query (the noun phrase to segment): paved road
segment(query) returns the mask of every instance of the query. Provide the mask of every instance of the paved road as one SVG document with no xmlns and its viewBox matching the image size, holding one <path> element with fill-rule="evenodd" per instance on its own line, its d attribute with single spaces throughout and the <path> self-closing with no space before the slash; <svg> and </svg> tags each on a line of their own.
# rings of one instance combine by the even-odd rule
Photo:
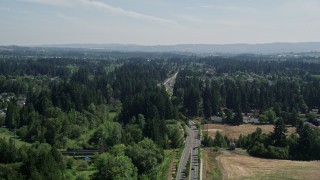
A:
<svg viewBox="0 0 320 180">
<path fill-rule="evenodd" d="M 188 136 L 187 136 L 184 150 L 180 160 L 180 162 L 177 173 L 177 180 L 184 180 L 186 179 L 185 172 L 192 170 L 189 174 L 189 179 L 198 179 L 198 167 L 199 169 L 198 163 L 199 159 L 198 154 L 198 149 L 200 141 L 199 142 L 198 135 L 198 131 L 195 125 L 190 122 L 190 129 L 187 125 L 186 130 L 188 132 Z M 190 169 L 186 169 L 186 165 L 189 157 L 191 154 L 191 158 Z"/>
<path fill-rule="evenodd" d="M 194 126 L 192 130 L 193 136 L 193 138 L 191 146 L 192 147 L 191 152 L 191 162 L 190 167 L 191 165 L 191 170 L 189 179 L 194 180 L 198 179 L 198 172 L 200 167 L 199 166 L 199 158 L 198 153 L 200 145 L 199 133 L 196 127 Z"/>
<path fill-rule="evenodd" d="M 163 83 L 166 88 L 166 89 L 171 88 L 173 88 L 174 84 L 174 80 L 176 79 L 178 72 L 176 72 L 173 76 L 165 80 L 165 82 Z"/>
</svg>

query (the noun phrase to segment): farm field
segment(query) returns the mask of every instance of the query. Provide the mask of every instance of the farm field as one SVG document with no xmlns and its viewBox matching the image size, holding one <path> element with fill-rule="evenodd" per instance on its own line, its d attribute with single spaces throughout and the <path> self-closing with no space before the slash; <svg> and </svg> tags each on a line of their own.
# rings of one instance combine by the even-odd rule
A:
<svg viewBox="0 0 320 180">
<path fill-rule="evenodd" d="M 304 161 L 276 160 L 272 159 L 264 159 L 252 157 L 245 155 L 238 154 L 233 152 L 223 150 L 220 155 L 215 158 L 219 166 L 222 173 L 222 179 L 309 179 L 307 180 L 319 179 L 320 175 L 320 162 L 316 161 L 310 161 L 312 162 Z"/>
<path fill-rule="evenodd" d="M 217 131 L 221 132 L 223 134 L 221 135 L 226 135 L 230 138 L 234 139 L 238 139 L 240 135 L 240 134 L 245 135 L 249 134 L 255 131 L 258 127 L 262 129 L 263 132 L 268 134 L 268 133 L 273 131 L 274 127 L 273 125 L 261 125 L 243 124 L 238 126 L 234 126 L 223 124 L 205 124 L 203 127 L 203 131 L 206 131 L 208 128 L 208 132 L 211 137 L 214 138 Z M 295 132 L 295 128 L 293 127 L 287 127 L 288 131 L 288 134 L 291 134 Z"/>
</svg>

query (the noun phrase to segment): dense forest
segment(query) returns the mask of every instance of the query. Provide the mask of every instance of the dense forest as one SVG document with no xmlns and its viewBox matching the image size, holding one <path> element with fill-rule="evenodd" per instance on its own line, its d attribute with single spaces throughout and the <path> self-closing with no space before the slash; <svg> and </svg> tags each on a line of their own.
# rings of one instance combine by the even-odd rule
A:
<svg viewBox="0 0 320 180">
<path fill-rule="evenodd" d="M 16 134 L 24 144 L 17 146 L 14 139 L 0 138 L 0 177 L 6 179 L 69 179 L 68 169 L 72 169 L 72 159 L 61 155 L 60 150 L 79 149 L 99 150 L 99 154 L 95 155 L 90 164 L 95 170 L 90 177 L 94 179 L 157 179 L 159 168 L 164 159 L 164 150 L 183 147 L 184 129 L 189 118 L 202 117 L 207 121 L 213 116 L 221 116 L 224 123 L 236 125 L 243 123 L 243 114 L 258 111 L 260 123 L 275 124 L 275 131 L 269 135 L 263 134 L 259 129 L 253 134 L 238 139 L 237 146 L 247 148 L 251 155 L 270 158 L 312 160 L 320 158 L 316 152 L 320 149 L 319 128 L 313 129 L 306 122 L 318 127 L 317 114 L 309 112 L 320 107 L 320 59 L 313 57 L 290 58 L 271 56 L 243 55 L 235 56 L 210 56 L 206 57 L 174 55 L 157 55 L 136 54 L 132 57 L 120 56 L 116 53 L 111 53 L 105 57 L 99 55 L 65 54 L 45 57 L 43 53 L 37 54 L 19 52 L 19 54 L 5 53 L 0 56 L 0 109 L 5 115 L 0 117 L 0 125 Z M 228 139 L 218 134 L 214 141 L 205 135 L 203 145 L 226 147 Z M 161 83 L 178 71 L 171 95 Z M 286 125 L 297 126 L 297 134 L 290 137 L 285 137 Z M 306 120 L 300 119 L 299 114 L 306 114 Z"/>
<path fill-rule="evenodd" d="M 250 155 L 268 158 L 304 160 L 319 160 L 318 152 L 320 149 L 319 130 L 320 120 L 319 116 L 320 98 L 319 90 L 320 86 L 320 80 L 319 76 L 320 72 L 319 61 L 315 58 L 308 58 L 280 60 L 254 60 L 250 58 L 242 58 L 236 59 L 207 57 L 209 58 L 200 58 L 187 66 L 179 72 L 174 89 L 173 104 L 180 107 L 179 111 L 190 117 L 203 116 L 206 122 L 210 121 L 210 117 L 215 116 L 221 117 L 223 123 L 234 125 L 238 125 L 244 123 L 243 118 L 249 114 L 256 117 L 260 124 L 274 124 L 274 132 L 269 134 L 263 134 L 260 128 L 252 134 L 245 136 L 240 136 L 238 140 L 234 140 L 217 133 L 213 141 L 207 134 L 204 134 L 203 145 L 206 146 L 227 147 L 228 143 L 236 141 L 238 147 L 246 148 Z M 293 126 L 297 128 L 296 133 L 287 136 L 287 126 Z"/>
<path fill-rule="evenodd" d="M 0 151 L 4 155 L 1 163 L 12 164 L 12 166 L 2 166 L 1 177 L 8 178 L 36 179 L 41 178 L 64 179 L 67 160 L 63 159 L 57 149 L 98 149 L 102 154 L 95 158 L 93 164 L 98 168 L 98 174 L 91 175 L 93 179 L 121 179 L 152 178 L 157 176 L 157 167 L 164 159 L 163 149 L 181 147 L 183 140 L 183 122 L 179 122 L 177 109 L 172 104 L 169 96 L 163 87 L 157 85 L 167 78 L 169 72 L 161 61 L 149 61 L 144 58 L 137 58 L 113 61 L 114 60 L 91 60 L 62 58 L 34 59 L 23 58 L 19 59 L 5 58 L 1 60 L 1 106 L 7 114 L 0 121 L 1 125 L 14 131 L 20 139 L 33 145 L 12 149 L 13 144 L 12 140 L 2 139 Z M 40 160 L 45 159 L 50 162 L 43 168 L 43 163 L 37 161 L 32 153 L 41 153 L 36 155 Z M 115 164 L 119 169 L 113 173 L 109 163 Z M 58 169 L 49 168 L 52 166 L 62 167 Z M 59 163 L 63 165 L 54 164 Z"/>
</svg>

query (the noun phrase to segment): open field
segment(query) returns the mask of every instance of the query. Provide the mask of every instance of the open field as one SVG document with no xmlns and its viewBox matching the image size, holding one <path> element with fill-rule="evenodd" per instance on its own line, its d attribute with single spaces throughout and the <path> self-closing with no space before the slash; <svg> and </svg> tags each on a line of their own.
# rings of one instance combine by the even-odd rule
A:
<svg viewBox="0 0 320 180">
<path fill-rule="evenodd" d="M 272 125 L 261 125 L 243 124 L 238 126 L 234 126 L 223 124 L 205 124 L 203 127 L 203 131 L 206 131 L 208 127 L 208 129 L 209 135 L 214 138 L 216 133 L 216 131 L 220 131 L 223 135 L 227 135 L 230 138 L 234 139 L 238 139 L 240 135 L 240 134 L 245 135 L 249 134 L 255 131 L 257 127 L 260 127 L 264 133 L 266 133 L 273 132 L 274 128 L 274 126 Z M 288 133 L 291 134 L 295 132 L 295 128 L 293 127 L 288 127 Z"/>
<path fill-rule="evenodd" d="M 15 138 L 14 132 L 9 131 L 7 128 L 0 128 L 0 138 L 4 138 L 8 141 L 10 138 L 15 139 L 16 146 L 19 148 L 20 147 L 23 145 L 27 145 L 27 146 L 31 144 L 29 143 L 21 140 L 17 137 Z"/>
<path fill-rule="evenodd" d="M 304 161 L 276 160 L 272 159 L 265 159 L 252 157 L 244 155 L 240 155 L 233 152 L 223 150 L 220 155 L 216 157 L 217 162 L 221 170 L 223 175 L 223 179 L 305 179 L 312 180 L 319 179 L 320 175 L 320 161 L 310 161 L 312 162 Z"/>
</svg>

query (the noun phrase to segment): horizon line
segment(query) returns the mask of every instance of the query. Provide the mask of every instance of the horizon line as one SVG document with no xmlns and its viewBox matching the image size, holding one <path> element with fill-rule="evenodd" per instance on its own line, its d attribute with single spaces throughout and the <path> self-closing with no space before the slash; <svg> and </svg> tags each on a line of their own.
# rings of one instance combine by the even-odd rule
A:
<svg viewBox="0 0 320 180">
<path fill-rule="evenodd" d="M 29 47 L 50 46 L 72 45 L 115 45 L 134 46 L 146 46 L 144 47 L 153 46 L 169 46 L 188 45 L 257 45 L 276 44 L 293 44 L 312 43 L 320 43 L 320 41 L 291 41 L 293 42 L 287 41 L 276 41 L 272 42 L 267 42 L 249 43 L 245 42 L 225 43 L 186 43 L 166 44 L 153 44 L 125 43 L 78 43 L 54 43 L 34 44 L 25 45 L 21 44 L 0 44 L 0 46 L 10 46 Z"/>
</svg>

